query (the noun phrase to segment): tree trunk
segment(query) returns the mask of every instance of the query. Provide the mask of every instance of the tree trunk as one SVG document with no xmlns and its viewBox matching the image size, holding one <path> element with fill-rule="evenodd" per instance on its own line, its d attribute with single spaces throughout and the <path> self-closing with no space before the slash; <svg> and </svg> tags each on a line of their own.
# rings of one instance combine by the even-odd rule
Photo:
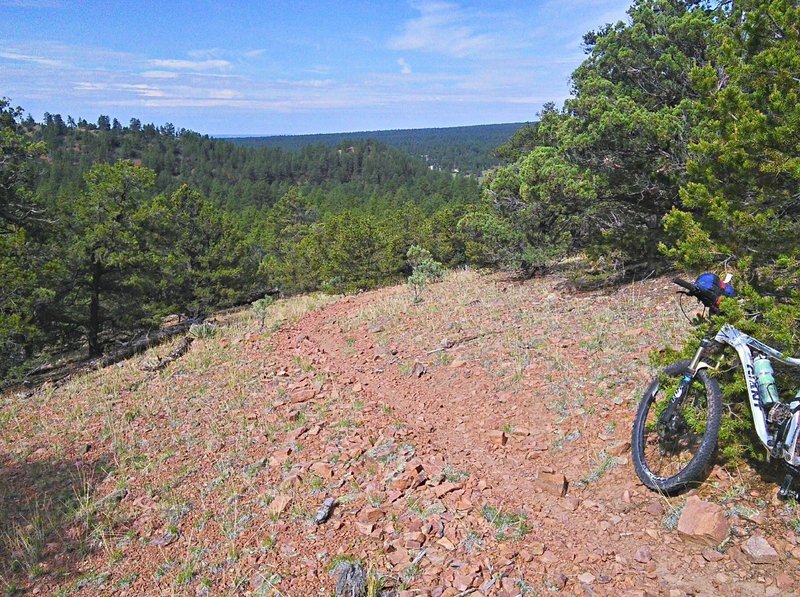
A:
<svg viewBox="0 0 800 597">
<path fill-rule="evenodd" d="M 100 292 L 103 269 L 102 262 L 94 261 L 92 268 L 92 286 L 87 337 L 89 348 L 89 357 L 96 357 L 102 355 L 102 347 L 99 340 L 100 326 Z"/>
</svg>

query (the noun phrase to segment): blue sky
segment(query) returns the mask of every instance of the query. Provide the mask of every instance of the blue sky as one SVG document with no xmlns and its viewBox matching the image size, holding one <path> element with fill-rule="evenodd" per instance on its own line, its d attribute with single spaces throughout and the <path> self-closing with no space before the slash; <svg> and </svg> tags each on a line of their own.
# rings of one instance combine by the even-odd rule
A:
<svg viewBox="0 0 800 597">
<path fill-rule="evenodd" d="M 534 120 L 544 101 L 560 103 L 569 95 L 569 75 L 584 57 L 580 42 L 584 32 L 624 18 L 630 0 L 428 1 L 233 1 L 111 2 L 71 0 L 0 0 L 0 93 L 41 121 L 44 111 L 95 121 L 103 113 L 125 124 L 133 117 L 159 125 L 167 122 L 206 134 L 295 134 L 407 128 L 440 127 Z"/>
</svg>

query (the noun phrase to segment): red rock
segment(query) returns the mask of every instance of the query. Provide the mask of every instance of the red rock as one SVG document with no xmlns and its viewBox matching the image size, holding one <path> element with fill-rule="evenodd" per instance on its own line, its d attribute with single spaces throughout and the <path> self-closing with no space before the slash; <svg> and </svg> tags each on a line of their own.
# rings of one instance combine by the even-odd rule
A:
<svg viewBox="0 0 800 597">
<path fill-rule="evenodd" d="M 434 493 L 438 499 L 449 493 L 462 488 L 462 483 L 445 482 L 434 488 Z"/>
<path fill-rule="evenodd" d="M 356 521 L 355 524 L 356 530 L 361 534 L 369 536 L 373 532 L 375 525 L 371 523 L 364 522 L 360 522 Z"/>
<path fill-rule="evenodd" d="M 689 496 L 678 523 L 678 534 L 687 540 L 698 542 L 710 546 L 717 546 L 725 540 L 730 530 L 730 525 L 724 514 L 722 507 L 714 503 L 702 501 L 698 496 Z"/>
<path fill-rule="evenodd" d="M 323 479 L 330 479 L 333 475 L 333 470 L 330 464 L 322 462 L 316 462 L 310 466 L 310 472 L 319 477 Z"/>
<path fill-rule="evenodd" d="M 455 545 L 451 540 L 446 537 L 442 537 L 435 542 L 448 551 L 452 551 L 455 550 Z"/>
<path fill-rule="evenodd" d="M 390 553 L 386 556 L 389 561 L 396 568 L 402 568 L 406 567 L 411 563 L 411 559 L 408 553 L 405 549 L 400 549 Z"/>
<path fill-rule="evenodd" d="M 411 549 L 416 549 L 422 546 L 426 540 L 426 536 L 421 532 L 412 532 L 410 533 L 405 533 L 403 536 L 403 543 L 404 547 Z"/>
<path fill-rule="evenodd" d="M 308 401 L 316 397 L 317 392 L 311 388 L 306 390 L 302 390 L 296 391 L 292 394 L 291 401 L 293 403 L 300 403 Z"/>
<path fill-rule="evenodd" d="M 641 563 L 645 563 L 649 562 L 652 558 L 652 554 L 649 546 L 645 544 L 639 547 L 635 553 L 633 557 L 634 560 Z"/>
<path fill-rule="evenodd" d="M 780 559 L 779 555 L 775 549 L 770 545 L 764 537 L 758 536 L 753 536 L 746 541 L 742 546 L 742 550 L 751 562 L 758 564 L 778 563 Z"/>
<path fill-rule="evenodd" d="M 413 479 L 406 475 L 401 475 L 391 481 L 390 486 L 391 489 L 398 492 L 403 492 L 411 487 L 413 483 Z"/>
<path fill-rule="evenodd" d="M 658 502 L 653 502 L 646 507 L 646 512 L 654 516 L 659 516 L 663 515 L 664 511 L 663 506 Z"/>
<path fill-rule="evenodd" d="M 630 451 L 631 445 L 629 441 L 625 441 L 613 444 L 606 449 L 607 453 L 614 456 L 620 456 L 626 454 Z"/>
<path fill-rule="evenodd" d="M 486 433 L 486 439 L 491 443 L 500 446 L 504 446 L 507 442 L 508 436 L 502 431 L 493 430 Z"/>
<path fill-rule="evenodd" d="M 358 516 L 359 520 L 363 522 L 372 523 L 377 523 L 384 516 L 384 512 L 382 510 L 375 508 L 367 507 L 362 509 Z"/>
<path fill-rule="evenodd" d="M 478 579 L 476 576 L 469 574 L 456 574 L 455 578 L 453 582 L 453 587 L 460 591 L 465 591 L 471 588 Z"/>
<path fill-rule="evenodd" d="M 271 502 L 268 508 L 267 512 L 270 517 L 275 518 L 281 515 L 288 507 L 291 502 L 291 497 L 287 495 L 279 495 Z"/>
<path fill-rule="evenodd" d="M 715 549 L 709 548 L 705 548 L 701 553 L 702 557 L 709 562 L 715 562 L 721 560 L 726 556 L 722 553 L 721 553 Z"/>
<path fill-rule="evenodd" d="M 534 482 L 534 485 L 543 491 L 562 498 L 566 493 L 568 483 L 566 477 L 560 473 L 542 471 Z"/>
</svg>

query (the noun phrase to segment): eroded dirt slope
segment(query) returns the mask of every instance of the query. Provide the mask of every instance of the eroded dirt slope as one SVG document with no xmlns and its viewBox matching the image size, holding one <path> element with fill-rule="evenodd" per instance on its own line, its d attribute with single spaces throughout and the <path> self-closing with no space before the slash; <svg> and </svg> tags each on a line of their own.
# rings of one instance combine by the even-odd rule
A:
<svg viewBox="0 0 800 597">
<path fill-rule="evenodd" d="M 331 595 L 336 580 L 329 574 L 339 561 L 357 560 L 400 595 L 667 594 L 788 594 L 799 580 L 794 507 L 773 502 L 775 486 L 760 480 L 749 468 L 733 474 L 716 469 L 698 492 L 704 501 L 719 505 L 733 531 L 718 547 L 683 539 L 675 528 L 687 496 L 665 499 L 641 487 L 629 462 L 629 430 L 639 395 L 651 373 L 646 355 L 655 348 L 679 344 L 688 330 L 666 279 L 651 280 L 604 293 L 569 294 L 556 277 L 518 283 L 499 276 L 460 272 L 425 290 L 423 302 L 412 305 L 408 288 L 398 287 L 310 305 L 298 301 L 276 304 L 264 331 L 247 312 L 221 321 L 215 337 L 195 342 L 188 354 L 159 373 L 146 373 L 136 360 L 25 397 L 3 397 L 0 484 L 3 574 L 5 586 L 43 594 L 236 594 Z M 759 564 L 745 543 L 761 536 L 777 553 Z M 318 526 L 312 520 L 326 496 L 338 500 L 330 519 Z"/>
</svg>

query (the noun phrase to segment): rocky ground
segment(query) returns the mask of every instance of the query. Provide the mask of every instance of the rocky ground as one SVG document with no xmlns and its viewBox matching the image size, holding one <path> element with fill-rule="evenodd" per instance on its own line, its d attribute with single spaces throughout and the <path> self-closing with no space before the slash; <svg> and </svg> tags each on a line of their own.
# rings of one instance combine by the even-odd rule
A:
<svg viewBox="0 0 800 597">
<path fill-rule="evenodd" d="M 666 279 L 647 280 L 610 291 L 574 294 L 556 277 L 519 282 L 501 276 L 459 272 L 426 289 L 419 304 L 403 286 L 338 299 L 311 297 L 275 303 L 264 327 L 247 311 L 220 319 L 214 336 L 196 340 L 187 354 L 157 373 L 144 370 L 148 359 L 171 352 L 167 345 L 149 355 L 27 395 L 11 393 L 0 400 L 0 580 L 7 593 L 60 594 L 332 595 L 341 564 L 358 562 L 367 570 L 372 594 L 391 589 L 399 596 L 634 595 L 789 595 L 800 582 L 797 508 L 774 500 L 778 477 L 765 470 L 715 468 L 700 489 L 669 499 L 646 490 L 637 480 L 629 458 L 630 427 L 640 393 L 651 375 L 648 352 L 680 343 L 689 329 Z M 314 519 L 327 497 L 336 500 L 329 518 L 318 524 Z"/>
</svg>

